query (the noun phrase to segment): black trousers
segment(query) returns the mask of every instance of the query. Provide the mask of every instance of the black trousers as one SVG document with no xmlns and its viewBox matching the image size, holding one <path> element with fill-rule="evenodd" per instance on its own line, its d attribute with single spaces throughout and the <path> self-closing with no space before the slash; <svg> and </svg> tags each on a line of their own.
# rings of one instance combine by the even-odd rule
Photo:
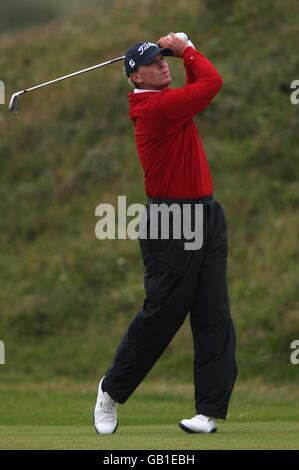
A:
<svg viewBox="0 0 299 470">
<path fill-rule="evenodd" d="M 176 239 L 172 236 L 168 239 L 162 239 L 160 231 L 157 239 L 139 239 L 145 270 L 144 281 L 146 296 L 143 306 L 129 326 L 118 348 L 112 366 L 107 370 L 102 386 L 117 403 L 124 403 L 134 391 L 154 365 L 190 313 L 190 322 L 193 336 L 195 404 L 196 413 L 219 418 L 225 419 L 231 394 L 237 375 L 237 367 L 235 357 L 235 347 L 236 343 L 234 326 L 231 318 L 226 274 L 227 264 L 227 229 L 224 211 L 220 204 L 211 196 L 198 200 L 149 200 L 146 209 L 147 222 L 150 227 L 150 207 L 152 203 L 180 204 L 190 204 L 192 209 L 199 203 L 203 204 L 203 243 L 200 249 L 186 251 L 184 233 L 180 239 Z M 195 218 L 195 211 L 191 210 L 193 222 Z"/>
</svg>

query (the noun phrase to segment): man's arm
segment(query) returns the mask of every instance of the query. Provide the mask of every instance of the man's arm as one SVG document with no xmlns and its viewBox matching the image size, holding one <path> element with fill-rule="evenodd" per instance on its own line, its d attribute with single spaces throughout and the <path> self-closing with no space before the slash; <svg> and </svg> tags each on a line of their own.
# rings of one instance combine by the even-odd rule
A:
<svg viewBox="0 0 299 470">
<path fill-rule="evenodd" d="M 193 83 L 196 79 L 194 76 L 190 67 L 186 67 L 186 65 L 185 64 L 186 82 L 185 82 L 187 85 Z M 186 33 L 182 32 L 179 32 L 174 34 L 185 41 L 187 45 L 193 47 L 195 50 L 195 47 Z"/>
<path fill-rule="evenodd" d="M 173 89 L 169 89 L 161 95 L 159 102 L 159 112 L 166 118 L 173 120 L 187 120 L 192 118 L 206 108 L 212 99 L 218 92 L 222 86 L 223 82 L 221 77 L 216 69 L 206 57 L 191 47 L 171 33 L 171 34 L 160 39 L 159 44 L 163 47 L 170 47 L 173 51 L 175 56 L 183 58 L 187 74 L 188 84 L 181 88 Z M 192 80 L 192 84 L 188 82 Z"/>
<path fill-rule="evenodd" d="M 192 69 L 190 66 L 189 68 L 185 62 L 184 63 L 185 70 L 186 76 L 186 85 L 189 85 L 195 82 L 196 80 L 196 76 L 193 74 Z"/>
</svg>

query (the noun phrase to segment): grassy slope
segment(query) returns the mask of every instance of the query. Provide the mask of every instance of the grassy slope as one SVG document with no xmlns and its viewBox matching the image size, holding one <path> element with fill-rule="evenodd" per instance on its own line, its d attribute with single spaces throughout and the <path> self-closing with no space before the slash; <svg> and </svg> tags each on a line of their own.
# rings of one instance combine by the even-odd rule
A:
<svg viewBox="0 0 299 470">
<path fill-rule="evenodd" d="M 224 79 L 225 86 L 210 108 L 197 119 L 214 176 L 216 197 L 226 206 L 230 238 L 229 278 L 232 310 L 238 329 L 240 378 L 260 376 L 273 381 L 298 381 L 298 370 L 289 364 L 289 343 L 298 336 L 299 320 L 298 260 L 297 237 L 298 232 L 299 170 L 296 144 L 298 109 L 290 104 L 288 87 L 298 72 L 298 56 L 295 45 L 299 27 L 296 2 L 202 1 L 179 2 L 169 11 L 164 0 L 145 1 L 114 2 L 114 7 L 102 15 L 89 13 L 47 25 L 4 40 L 0 60 L 1 79 L 7 84 L 7 93 L 121 54 L 131 42 L 143 37 L 153 39 L 170 30 L 188 31 L 195 43 L 216 64 Z M 9 115 L 4 107 L 0 108 L 1 135 L 0 146 L 0 220 L 2 252 L 0 259 L 1 281 L 0 302 L 1 306 L 0 337 L 6 344 L 7 363 L 0 371 L 6 381 L 46 380 L 64 376 L 83 380 L 100 375 L 108 365 L 123 331 L 143 300 L 142 266 L 136 241 L 99 241 L 94 237 L 95 207 L 101 202 L 115 202 L 118 194 L 126 194 L 129 202 L 144 202 L 142 176 L 133 142 L 133 130 L 128 120 L 126 94 L 128 89 L 119 64 L 21 98 L 22 113 L 18 116 Z M 151 377 L 192 380 L 192 343 L 187 322 L 153 370 Z M 179 61 L 172 60 L 177 85 L 183 77 Z"/>
<path fill-rule="evenodd" d="M 0 34 L 13 34 L 17 31 L 29 28 L 33 26 L 43 24 L 60 17 L 70 14 L 70 12 L 77 12 L 90 5 L 105 7 L 109 7 L 113 3 L 109 0 L 63 0 L 63 2 L 56 0 L 43 0 L 42 2 L 39 0 L 11 0 L 3 5 L 1 5 L 0 28 Z"/>
</svg>

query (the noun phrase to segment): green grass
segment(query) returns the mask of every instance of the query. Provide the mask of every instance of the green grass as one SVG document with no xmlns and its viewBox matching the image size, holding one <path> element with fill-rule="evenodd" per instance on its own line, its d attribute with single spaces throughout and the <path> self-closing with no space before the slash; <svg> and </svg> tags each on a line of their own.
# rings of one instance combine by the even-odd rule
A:
<svg viewBox="0 0 299 470">
<path fill-rule="evenodd" d="M 1 245 L 0 336 L 6 347 L 6 364 L 0 367 L 0 448 L 11 449 L 57 448 L 150 449 L 289 449 L 298 448 L 298 367 L 290 365 L 290 343 L 299 336 L 299 262 L 298 239 L 299 170 L 297 144 L 298 107 L 290 105 L 290 82 L 298 77 L 299 57 L 295 46 L 299 32 L 298 8 L 295 1 L 192 0 L 173 4 L 170 12 L 166 0 L 90 1 L 88 10 L 78 10 L 84 3 L 78 0 L 70 16 L 70 2 L 21 2 L 14 0 L 1 9 L 0 32 L 1 39 L 0 78 L 5 82 L 7 99 L 11 92 L 123 54 L 130 44 L 142 38 L 153 40 L 170 31 L 187 31 L 198 48 L 215 63 L 224 80 L 224 87 L 208 109 L 196 119 L 214 178 L 215 197 L 225 206 L 229 232 L 229 257 L 228 274 L 232 313 L 237 327 L 239 379 L 231 404 L 228 421 L 219 425 L 219 433 L 210 436 L 186 435 L 176 426 L 179 421 L 194 414 L 192 385 L 188 385 L 192 379 L 193 344 L 188 319 L 137 392 L 124 406 L 119 407 L 120 427 L 115 436 L 95 436 L 91 422 L 96 386 L 95 381 L 109 366 L 126 327 L 143 302 L 143 268 L 137 242 L 126 240 L 99 241 L 95 237 L 95 207 L 102 202 L 116 203 L 118 195 L 126 195 L 128 203 L 145 202 L 143 178 L 134 143 L 134 132 L 127 113 L 127 83 L 118 64 L 22 97 L 20 116 L 11 115 L 4 106 L 0 106 L 0 241 Z M 169 59 L 176 86 L 183 84 L 183 68 L 177 59 Z"/>
<path fill-rule="evenodd" d="M 53 450 L 57 449 L 82 450 L 133 450 L 137 449 L 166 450 L 199 450 L 203 449 L 234 450 L 245 450 L 266 449 L 270 450 L 285 449 L 299 449 L 298 440 L 299 424 L 282 422 L 270 423 L 253 422 L 243 424 L 231 423 L 223 425 L 216 434 L 206 435 L 192 435 L 183 433 L 176 424 L 170 425 L 156 425 L 122 426 L 113 436 L 97 436 L 91 427 L 82 425 L 74 426 L 0 426 L 0 434 L 1 438 L 0 449 L 13 449 L 24 450 L 32 449 Z"/>
<path fill-rule="evenodd" d="M 179 429 L 178 422 L 183 418 L 193 416 L 193 384 L 174 384 L 146 381 L 125 404 L 118 407 L 120 425 L 117 433 L 111 436 L 99 436 L 95 434 L 92 424 L 92 414 L 95 397 L 94 387 L 90 385 L 59 384 L 29 385 L 17 388 L 2 387 L 0 409 L 1 420 L 0 433 L 0 449 L 181 449 L 298 449 L 299 413 L 299 402 L 296 387 L 274 388 L 258 382 L 244 384 L 237 387 L 232 399 L 228 420 L 219 422 L 218 433 L 214 435 L 189 435 Z"/>
<path fill-rule="evenodd" d="M 193 344 L 187 320 L 138 391 L 124 406 L 119 407 L 120 427 L 115 436 L 95 436 L 91 422 L 96 386 L 95 379 L 104 373 L 128 324 L 143 302 L 143 268 L 137 242 L 126 240 L 99 241 L 95 237 L 95 207 L 102 202 L 116 203 L 118 195 L 126 195 L 128 203 L 145 202 L 143 178 L 134 143 L 134 132 L 127 113 L 127 83 L 118 64 L 22 97 L 20 115 L 11 115 L 4 106 L 0 106 L 0 241 L 1 245 L 0 336 L 6 347 L 6 364 L 0 367 L 0 447 L 6 449 L 63 448 L 148 449 L 239 448 L 298 449 L 298 367 L 290 365 L 290 343 L 299 336 L 299 262 L 298 239 L 299 169 L 297 143 L 298 107 L 290 105 L 290 82 L 298 77 L 299 61 L 296 45 L 299 32 L 298 8 L 295 1 L 192 0 L 174 3 L 170 12 L 167 0 L 90 1 L 88 11 L 76 10 L 84 3 L 78 0 L 70 16 L 70 1 L 56 2 L 21 1 L 13 0 L 1 9 L 0 32 L 1 39 L 0 78 L 5 82 L 7 99 L 12 92 L 123 54 L 130 44 L 142 38 L 153 40 L 170 31 L 187 31 L 198 48 L 215 63 L 224 80 L 224 87 L 208 109 L 196 119 L 214 178 L 215 197 L 225 206 L 229 232 L 229 257 L 228 274 L 232 313 L 237 327 L 239 382 L 233 397 L 227 423 L 219 423 L 219 433 L 210 436 L 186 435 L 176 426 L 179 421 L 194 414 L 192 385 L 188 385 L 192 379 Z M 183 69 L 179 60 L 169 58 L 176 86 L 183 84 Z M 95 2 L 101 9 L 90 7 Z"/>
</svg>

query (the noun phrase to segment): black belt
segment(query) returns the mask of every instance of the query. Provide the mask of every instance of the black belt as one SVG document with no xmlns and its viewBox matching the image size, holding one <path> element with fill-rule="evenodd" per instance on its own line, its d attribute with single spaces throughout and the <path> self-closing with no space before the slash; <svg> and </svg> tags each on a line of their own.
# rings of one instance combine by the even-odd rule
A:
<svg viewBox="0 0 299 470">
<path fill-rule="evenodd" d="M 174 203 L 181 204 L 197 204 L 195 203 L 204 204 L 214 200 L 213 195 L 209 195 L 200 198 L 188 199 L 183 199 L 165 198 L 167 199 L 161 198 L 156 198 L 158 197 L 153 198 L 149 197 L 148 199 L 148 203 L 150 204 L 154 203 L 159 204 L 165 203 L 166 204 L 176 204 Z"/>
</svg>

